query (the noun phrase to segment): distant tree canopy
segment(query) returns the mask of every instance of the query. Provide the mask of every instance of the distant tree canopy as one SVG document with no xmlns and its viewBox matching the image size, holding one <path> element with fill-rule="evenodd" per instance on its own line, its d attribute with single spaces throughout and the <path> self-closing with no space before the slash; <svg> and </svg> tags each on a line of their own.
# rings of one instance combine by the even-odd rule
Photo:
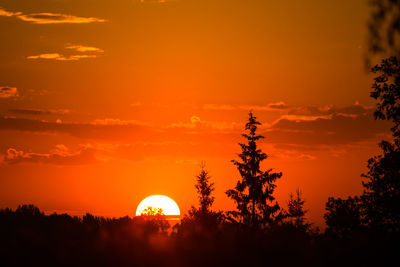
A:
<svg viewBox="0 0 400 267">
<path fill-rule="evenodd" d="M 327 233 L 336 235 L 339 237 L 344 238 L 349 236 L 355 231 L 359 230 L 361 226 L 361 212 L 360 199 L 357 197 L 350 197 L 347 199 L 329 197 L 328 201 L 326 204 L 326 213 L 324 214 L 324 218 L 326 222 L 327 228 Z"/>
<path fill-rule="evenodd" d="M 140 215 L 143 216 L 163 216 L 165 215 L 163 210 L 162 208 L 148 207 L 142 211 Z"/>
<path fill-rule="evenodd" d="M 240 161 L 234 160 L 232 161 L 239 171 L 241 178 L 237 183 L 234 189 L 226 191 L 227 196 L 234 200 L 236 204 L 237 210 L 228 212 L 228 216 L 232 220 L 251 227 L 256 228 L 261 227 L 274 222 L 280 217 L 276 214 L 281 210 L 273 195 L 276 186 L 275 181 L 281 177 L 283 173 L 274 173 L 272 168 L 265 171 L 260 170 L 260 163 L 269 157 L 257 147 L 257 142 L 264 137 L 257 134 L 257 127 L 261 124 L 250 111 L 248 121 L 245 127 L 246 133 L 242 135 L 247 141 L 247 143 L 239 143 L 242 151 L 239 155 Z"/>
</svg>

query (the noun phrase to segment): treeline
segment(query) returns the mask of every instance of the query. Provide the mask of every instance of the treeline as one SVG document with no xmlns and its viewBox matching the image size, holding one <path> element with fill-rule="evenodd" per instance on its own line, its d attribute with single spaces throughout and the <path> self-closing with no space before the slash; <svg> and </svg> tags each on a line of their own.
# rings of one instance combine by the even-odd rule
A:
<svg viewBox="0 0 400 267">
<path fill-rule="evenodd" d="M 171 227 L 169 223 L 161 217 L 124 217 L 116 219 L 109 219 L 88 214 L 82 217 L 72 217 L 66 214 L 44 215 L 37 207 L 30 205 L 23 205 L 14 210 L 6 209 L 0 211 L 0 266 L 256 266 L 261 265 L 298 266 L 396 266 L 399 245 L 398 237 L 363 234 L 358 233 L 350 236 L 342 237 L 326 232 L 322 233 L 305 230 L 297 227 L 295 223 L 277 223 L 261 229 L 249 228 L 229 222 L 215 213 L 204 213 L 198 210 L 183 219 L 181 223 Z"/>
</svg>

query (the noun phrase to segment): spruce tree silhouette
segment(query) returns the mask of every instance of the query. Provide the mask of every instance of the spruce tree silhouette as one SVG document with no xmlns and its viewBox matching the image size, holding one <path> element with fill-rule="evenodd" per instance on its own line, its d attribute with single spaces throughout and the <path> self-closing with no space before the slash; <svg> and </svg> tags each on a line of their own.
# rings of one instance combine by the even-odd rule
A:
<svg viewBox="0 0 400 267">
<path fill-rule="evenodd" d="M 260 170 L 260 163 L 268 157 L 266 153 L 262 152 L 257 146 L 257 142 L 264 137 L 256 133 L 258 126 L 262 124 L 255 117 L 251 111 L 245 127 L 246 133 L 242 136 L 247 139 L 247 143 L 238 143 L 243 151 L 238 155 L 241 161 L 233 160 L 232 161 L 239 171 L 241 177 L 234 189 L 227 190 L 226 194 L 236 202 L 237 210 L 228 212 L 229 218 L 233 221 L 243 224 L 252 228 L 257 228 L 265 226 L 272 223 L 281 217 L 280 214 L 276 215 L 280 208 L 273 195 L 276 185 L 274 184 L 277 179 L 281 178 L 282 173 L 274 173 L 272 168 L 265 171 Z"/>
<path fill-rule="evenodd" d="M 221 222 L 222 218 L 222 213 L 218 211 L 213 211 L 212 207 L 214 200 L 212 193 L 215 190 L 214 183 L 210 182 L 211 177 L 205 167 L 205 163 L 201 163 L 200 167 L 201 167 L 200 173 L 196 177 L 196 182 L 195 187 L 198 195 L 199 203 L 199 208 L 192 206 L 187 215 L 185 215 L 181 222 L 180 226 L 177 226 L 179 230 L 183 230 L 185 228 L 192 228 L 188 225 L 191 225 L 197 227 L 199 231 L 207 231 L 209 232 L 216 229 L 216 226 Z"/>
<path fill-rule="evenodd" d="M 203 162 L 201 165 L 201 170 L 199 174 L 197 176 L 197 182 L 195 186 L 195 187 L 197 191 L 199 200 L 200 208 L 199 208 L 201 212 L 206 213 L 207 213 L 211 211 L 211 207 L 215 198 L 210 194 L 215 190 L 214 185 L 214 183 L 210 182 L 210 177 L 207 170 L 205 169 L 205 165 Z"/>
<path fill-rule="evenodd" d="M 296 191 L 296 196 L 292 193 L 290 193 L 289 197 L 287 215 L 290 220 L 290 223 L 297 229 L 301 231 L 307 232 L 310 228 L 311 224 L 306 222 L 305 216 L 308 211 L 304 209 L 305 200 L 302 198 L 302 194 L 299 188 Z"/>
</svg>

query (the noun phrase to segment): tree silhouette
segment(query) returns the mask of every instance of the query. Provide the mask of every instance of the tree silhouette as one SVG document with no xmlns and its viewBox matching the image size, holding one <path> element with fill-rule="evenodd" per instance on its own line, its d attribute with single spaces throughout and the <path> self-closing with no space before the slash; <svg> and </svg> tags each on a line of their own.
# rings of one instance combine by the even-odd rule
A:
<svg viewBox="0 0 400 267">
<path fill-rule="evenodd" d="M 383 141 L 379 144 L 383 151 L 383 155 L 376 156 L 368 161 L 368 166 L 369 170 L 367 174 L 363 174 L 363 177 L 367 179 L 363 184 L 365 189 L 364 193 L 362 196 L 366 222 L 375 229 L 381 228 L 380 229 L 392 232 L 400 232 L 400 149 L 398 142 L 394 144 L 386 141 Z"/>
<path fill-rule="evenodd" d="M 198 195 L 199 203 L 199 208 L 192 206 L 187 215 L 184 216 L 181 223 L 181 230 L 191 228 L 189 225 L 196 225 L 199 229 L 197 230 L 201 231 L 205 230 L 209 231 L 217 225 L 221 220 L 221 212 L 212 211 L 212 205 L 214 201 L 214 198 L 211 193 L 215 190 L 214 183 L 210 182 L 211 177 L 205 167 L 205 163 L 201 163 L 201 168 L 200 172 L 196 177 L 196 182 L 195 187 L 197 191 Z"/>
<path fill-rule="evenodd" d="M 210 177 L 207 170 L 205 169 L 205 165 L 203 162 L 201 165 L 201 169 L 200 173 L 196 176 L 197 180 L 195 187 L 197 191 L 199 200 L 200 208 L 199 208 L 201 212 L 206 213 L 210 212 L 211 208 L 212 205 L 214 201 L 214 197 L 210 194 L 215 190 L 214 185 L 214 183 L 210 182 Z"/>
<path fill-rule="evenodd" d="M 156 232 L 159 232 L 163 234 L 166 234 L 168 229 L 170 228 L 170 225 L 164 212 L 162 208 L 158 208 L 149 206 L 141 212 L 140 217 L 140 218 L 145 220 L 147 228 L 149 228 Z"/>
<path fill-rule="evenodd" d="M 16 211 L 16 215 L 17 214 L 21 216 L 41 216 L 45 215 L 40 211 L 40 209 L 32 204 L 27 204 L 29 205 L 19 205 Z"/>
<path fill-rule="evenodd" d="M 140 216 L 149 216 L 147 217 L 154 216 L 165 216 L 165 215 L 162 208 L 157 208 L 149 206 L 150 207 L 148 207 L 142 211 L 141 210 Z"/>
<path fill-rule="evenodd" d="M 376 119 L 387 120 L 392 121 L 394 125 L 391 129 L 394 138 L 393 142 L 387 141 L 382 141 L 379 145 L 382 150 L 383 154 L 369 159 L 368 164 L 369 173 L 361 175 L 366 179 L 363 183 L 365 189 L 362 196 L 365 219 L 368 224 L 375 229 L 384 229 L 391 232 L 400 232 L 400 133 L 400 65 L 396 57 L 392 57 L 383 61 L 371 70 L 378 75 L 375 79 L 371 95 L 374 99 L 378 100 L 377 109 L 374 114 Z"/>
<path fill-rule="evenodd" d="M 400 63 L 396 57 L 390 57 L 390 58 L 382 60 L 381 63 L 372 68 L 372 72 L 378 75 L 374 80 L 373 91 L 370 93 L 371 97 L 378 101 L 377 105 L 377 109 L 374 114 L 375 119 L 388 120 L 392 121 L 395 126 L 391 129 L 396 140 L 397 143 L 400 136 L 400 128 L 399 130 L 400 122 Z"/>
<path fill-rule="evenodd" d="M 345 238 L 349 236 L 354 232 L 360 228 L 362 224 L 361 217 L 361 210 L 360 199 L 357 197 L 348 197 L 348 199 L 345 199 L 329 197 L 325 208 L 327 212 L 323 215 L 327 226 L 326 233 L 333 234 L 341 238 Z"/>
<path fill-rule="evenodd" d="M 364 191 L 360 198 L 356 197 L 345 200 L 329 198 L 326 208 L 328 212 L 325 217 L 328 228 L 340 235 L 347 233 L 360 225 L 367 226 L 375 232 L 395 232 L 400 233 L 400 124 L 400 66 L 396 57 L 385 59 L 380 64 L 371 69 L 373 73 L 378 74 L 372 87 L 371 97 L 377 100 L 377 108 L 374 114 L 375 119 L 386 120 L 392 121 L 394 125 L 391 129 L 393 136 L 393 141 L 387 141 L 383 140 L 379 145 L 382 150 L 382 154 L 369 159 L 368 162 L 368 170 L 367 174 L 362 174 Z"/>
<path fill-rule="evenodd" d="M 260 163 L 268 157 L 268 156 L 257 147 L 257 142 L 264 137 L 256 133 L 258 125 L 262 125 L 250 111 L 248 121 L 244 129 L 249 132 L 241 135 L 248 140 L 246 144 L 240 143 L 239 144 L 243 152 L 239 154 L 240 161 L 232 161 L 239 171 L 241 177 L 234 189 L 226 191 L 227 196 L 236 202 L 237 210 L 228 212 L 228 216 L 232 220 L 254 228 L 260 227 L 272 222 L 279 217 L 274 216 L 280 209 L 280 208 L 273 195 L 276 185 L 274 184 L 277 179 L 281 178 L 282 173 L 273 173 L 271 168 L 263 172 L 260 168 Z"/>
<path fill-rule="evenodd" d="M 305 215 L 305 214 L 309 211 L 304 209 L 305 200 L 302 197 L 301 191 L 298 188 L 296 191 L 296 196 L 292 193 L 290 193 L 289 197 L 287 215 L 288 217 L 291 221 L 291 223 L 296 229 L 306 231 L 311 227 L 311 224 L 306 222 Z"/>
</svg>

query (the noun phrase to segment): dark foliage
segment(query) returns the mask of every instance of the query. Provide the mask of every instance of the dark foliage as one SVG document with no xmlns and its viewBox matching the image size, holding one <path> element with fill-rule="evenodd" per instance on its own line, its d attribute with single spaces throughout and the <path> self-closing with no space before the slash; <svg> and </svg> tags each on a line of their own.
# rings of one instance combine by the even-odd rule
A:
<svg viewBox="0 0 400 267">
<path fill-rule="evenodd" d="M 222 212 L 212 210 L 212 205 L 214 201 L 212 194 L 214 190 L 214 183 L 210 182 L 210 176 L 203 162 L 202 164 L 200 173 L 196 177 L 196 182 L 195 187 L 198 194 L 199 204 L 199 208 L 194 207 L 192 206 L 187 215 L 186 214 L 180 223 L 175 226 L 176 233 L 179 237 L 187 239 L 197 239 L 198 241 L 209 242 L 212 235 L 216 234 L 219 230 L 223 219 Z"/>
<path fill-rule="evenodd" d="M 343 241 L 334 237 L 301 231 L 287 224 L 277 224 L 263 231 L 241 227 L 220 220 L 218 227 L 209 226 L 200 230 L 194 227 L 186 228 L 184 232 L 164 233 L 156 221 L 141 216 L 133 218 L 126 217 L 109 219 L 88 214 L 81 218 L 60 214 L 45 215 L 37 208 L 31 205 L 19 207 L 16 211 L 8 209 L 0 210 L 0 252 L 1 266 L 256 266 L 263 264 L 282 266 L 343 266 L 394 266 L 386 263 L 396 254 L 398 248 L 397 239 L 353 237 Z M 187 225 L 196 225 L 195 221 L 186 221 Z M 192 229 L 197 234 L 189 234 Z"/>
<path fill-rule="evenodd" d="M 369 31 L 368 40 L 368 45 L 367 66 L 373 57 L 373 56 L 386 57 L 395 56 L 400 58 L 400 0 L 368 0 L 372 9 L 371 15 L 368 24 Z"/>
<path fill-rule="evenodd" d="M 200 208 L 199 208 L 201 212 L 206 213 L 212 212 L 211 211 L 211 207 L 214 201 L 214 197 L 210 194 L 215 190 L 214 185 L 214 183 L 209 182 L 210 178 L 210 177 L 207 170 L 205 169 L 205 165 L 203 162 L 201 166 L 201 171 L 197 177 L 197 182 L 195 186 L 195 187 L 197 191 L 199 200 Z"/>
<path fill-rule="evenodd" d="M 357 197 L 350 197 L 344 200 L 340 198 L 336 198 L 330 197 L 326 205 L 326 211 L 327 211 L 324 215 L 326 222 L 327 227 L 326 232 L 337 236 L 341 238 L 345 238 L 360 230 L 362 225 L 361 218 L 361 210 L 360 199 Z"/>
<path fill-rule="evenodd" d="M 234 221 L 248 227 L 258 228 L 270 225 L 280 219 L 280 208 L 273 195 L 276 186 L 275 181 L 281 177 L 283 173 L 274 173 L 272 168 L 265 171 L 260 170 L 260 163 L 269 157 L 257 147 L 257 142 L 264 137 L 256 133 L 258 125 L 261 124 L 250 111 L 248 120 L 245 129 L 249 133 L 243 134 L 243 138 L 247 139 L 247 143 L 240 143 L 242 151 L 239 155 L 240 161 L 233 160 L 234 165 L 236 165 L 241 177 L 234 189 L 231 189 L 226 192 L 227 196 L 235 201 L 238 210 L 228 212 L 229 218 Z"/>
<path fill-rule="evenodd" d="M 380 155 L 370 159 L 369 158 L 368 165 L 369 170 L 367 174 L 362 176 L 367 179 L 363 183 L 365 190 L 362 198 L 363 209 L 366 223 L 371 227 L 389 232 L 395 232 L 400 233 L 400 148 L 398 142 L 392 143 L 384 141 L 379 144 L 383 151 L 383 155 Z"/>
<path fill-rule="evenodd" d="M 377 119 L 392 121 L 394 126 L 391 129 L 393 136 L 393 141 L 382 141 L 379 145 L 382 150 L 382 155 L 376 156 L 368 160 L 368 173 L 361 176 L 365 178 L 363 185 L 365 189 L 361 198 L 364 218 L 366 224 L 375 231 L 392 232 L 400 233 L 400 127 L 400 65 L 396 57 L 392 57 L 381 61 L 379 65 L 375 66 L 372 70 L 377 76 L 373 85 L 373 90 L 370 96 L 378 101 L 375 117 Z"/>
<path fill-rule="evenodd" d="M 367 243 L 372 242 L 382 242 L 391 244 L 394 249 L 399 247 L 398 241 L 400 236 L 400 123 L 400 68 L 399 63 L 396 57 L 392 57 L 381 61 L 379 65 L 375 66 L 372 70 L 377 76 L 373 85 L 372 97 L 377 100 L 377 108 L 375 112 L 375 119 L 388 120 L 393 122 L 393 126 L 391 129 L 393 136 L 393 141 L 382 141 L 379 145 L 382 150 L 382 154 L 369 159 L 368 162 L 368 173 L 362 175 L 363 179 L 364 193 L 359 197 L 350 197 L 346 200 L 331 198 L 327 201 L 326 208 L 327 212 L 324 216 L 328 227 L 326 233 L 337 238 L 344 240 L 363 240 Z"/>
<path fill-rule="evenodd" d="M 374 79 L 373 90 L 370 95 L 377 101 L 377 108 L 374 114 L 376 119 L 387 120 L 392 121 L 394 125 L 391 129 L 395 138 L 395 142 L 399 142 L 400 132 L 399 125 L 400 127 L 400 63 L 396 57 L 390 57 L 390 58 L 382 60 L 381 64 L 377 65 L 371 69 L 373 73 L 377 74 L 377 77 Z"/>
<path fill-rule="evenodd" d="M 302 198 L 302 194 L 300 190 L 298 188 L 296 191 L 296 195 L 292 195 L 294 194 L 292 192 L 289 196 L 288 207 L 285 217 L 289 220 L 288 224 L 289 224 L 293 227 L 299 231 L 302 231 L 307 232 L 311 230 L 311 224 L 307 222 L 305 216 L 308 211 L 304 209 L 305 200 Z"/>
</svg>

